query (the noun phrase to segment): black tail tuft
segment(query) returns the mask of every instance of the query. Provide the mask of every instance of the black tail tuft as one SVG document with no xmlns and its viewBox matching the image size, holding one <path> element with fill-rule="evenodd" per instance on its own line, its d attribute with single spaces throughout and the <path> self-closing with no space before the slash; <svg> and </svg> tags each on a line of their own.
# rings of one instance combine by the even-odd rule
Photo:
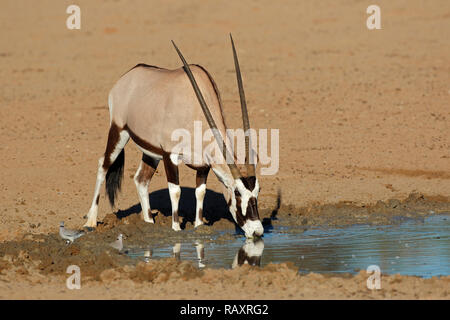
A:
<svg viewBox="0 0 450 320">
<path fill-rule="evenodd" d="M 115 161 L 111 165 L 108 170 L 106 176 L 106 192 L 108 196 L 111 206 L 114 207 L 116 197 L 118 192 L 121 188 L 121 185 L 123 177 L 124 165 L 125 157 L 124 148 L 118 156 Z"/>
</svg>

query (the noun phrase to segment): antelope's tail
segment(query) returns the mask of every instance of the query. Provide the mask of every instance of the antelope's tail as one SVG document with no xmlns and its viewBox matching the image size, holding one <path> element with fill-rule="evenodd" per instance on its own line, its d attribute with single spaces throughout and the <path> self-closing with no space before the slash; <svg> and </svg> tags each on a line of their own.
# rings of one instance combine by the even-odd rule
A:
<svg viewBox="0 0 450 320">
<path fill-rule="evenodd" d="M 125 153 L 124 148 L 122 150 L 114 162 L 110 166 L 106 174 L 106 192 L 108 196 L 111 206 L 114 207 L 116 196 L 117 198 L 118 191 L 120 191 L 123 178 L 124 169 Z"/>
</svg>

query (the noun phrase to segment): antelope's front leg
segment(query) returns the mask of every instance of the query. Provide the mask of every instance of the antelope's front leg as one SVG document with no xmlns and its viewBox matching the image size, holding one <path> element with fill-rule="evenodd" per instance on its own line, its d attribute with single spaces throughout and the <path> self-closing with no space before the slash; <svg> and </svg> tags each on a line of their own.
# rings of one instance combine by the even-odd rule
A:
<svg viewBox="0 0 450 320">
<path fill-rule="evenodd" d="M 196 200 L 196 216 L 195 220 L 194 227 L 197 227 L 204 224 L 203 219 L 203 203 L 206 192 L 206 183 L 209 170 L 211 168 L 207 167 L 203 168 L 197 169 L 196 178 L 196 188 L 195 192 Z"/>
<path fill-rule="evenodd" d="M 179 185 L 179 174 L 178 169 L 179 159 L 177 155 L 173 155 L 165 154 L 163 158 L 168 184 L 169 193 L 171 202 L 172 212 L 172 229 L 176 231 L 181 231 L 179 220 L 178 213 L 179 200 L 181 195 L 181 189 Z"/>
</svg>

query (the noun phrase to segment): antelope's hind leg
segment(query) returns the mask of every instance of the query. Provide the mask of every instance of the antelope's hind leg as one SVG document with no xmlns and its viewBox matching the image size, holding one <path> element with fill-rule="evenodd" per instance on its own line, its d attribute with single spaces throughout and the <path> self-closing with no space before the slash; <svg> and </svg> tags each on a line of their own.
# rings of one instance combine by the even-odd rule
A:
<svg viewBox="0 0 450 320">
<path fill-rule="evenodd" d="M 196 201 L 196 216 L 195 220 L 194 227 L 197 227 L 204 224 L 203 219 L 203 205 L 204 199 L 206 192 L 206 184 L 207 178 L 210 168 L 211 167 L 204 167 L 206 168 L 201 168 L 197 169 L 196 174 L 196 187 L 195 191 Z"/>
<path fill-rule="evenodd" d="M 179 173 L 178 169 L 179 159 L 177 155 L 172 155 L 167 153 L 163 155 L 163 160 L 165 168 L 168 184 L 168 188 L 171 202 L 172 212 L 172 229 L 176 231 L 181 231 L 179 220 L 178 213 L 179 200 L 181 195 L 181 189 L 179 185 Z"/>
<path fill-rule="evenodd" d="M 155 172 L 159 163 L 159 160 L 148 156 L 143 154 L 141 163 L 134 177 L 134 182 L 135 182 L 142 210 L 144 221 L 150 223 L 154 223 L 153 217 L 151 215 L 151 209 L 149 201 L 148 187 L 151 179 Z"/>
<path fill-rule="evenodd" d="M 94 228 L 97 226 L 97 221 L 99 197 L 100 189 L 105 179 L 106 174 L 113 164 L 115 169 L 119 175 L 117 177 L 117 187 L 120 188 L 121 174 L 123 173 L 124 157 L 124 148 L 129 139 L 129 134 L 125 130 L 121 129 L 112 122 L 109 132 L 106 150 L 103 157 L 99 158 L 99 164 L 98 168 L 93 200 L 89 211 L 87 215 L 87 221 L 83 227 Z M 110 195 L 110 200 L 113 205 L 114 197 Z"/>
</svg>

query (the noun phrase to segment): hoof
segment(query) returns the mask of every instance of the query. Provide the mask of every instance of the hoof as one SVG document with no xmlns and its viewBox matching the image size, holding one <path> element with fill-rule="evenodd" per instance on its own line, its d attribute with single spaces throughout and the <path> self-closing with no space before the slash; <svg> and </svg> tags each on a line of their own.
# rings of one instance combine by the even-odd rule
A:
<svg viewBox="0 0 450 320">
<path fill-rule="evenodd" d="M 95 223 L 97 222 L 93 223 L 89 221 L 87 221 L 83 226 L 83 228 L 87 229 L 90 228 L 95 229 L 97 227 L 97 223 Z"/>
<path fill-rule="evenodd" d="M 196 228 L 202 225 L 204 225 L 204 222 L 200 220 L 196 220 L 194 224 L 195 229 Z"/>
<path fill-rule="evenodd" d="M 155 223 L 154 219 L 151 218 L 147 219 L 144 218 L 144 222 L 154 224 Z"/>
<path fill-rule="evenodd" d="M 173 223 L 172 225 L 172 229 L 175 231 L 181 231 L 180 224 L 178 223 Z"/>
</svg>

